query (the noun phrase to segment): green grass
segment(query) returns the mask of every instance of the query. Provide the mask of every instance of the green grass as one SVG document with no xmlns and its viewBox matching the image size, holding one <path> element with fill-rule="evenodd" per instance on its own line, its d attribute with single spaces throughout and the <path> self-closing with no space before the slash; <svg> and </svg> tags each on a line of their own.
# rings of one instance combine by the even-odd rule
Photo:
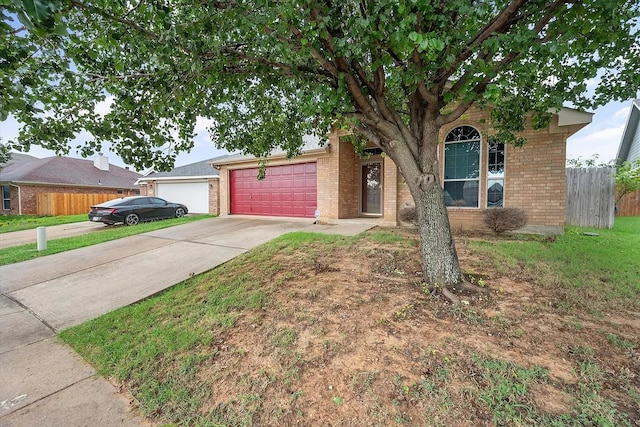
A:
<svg viewBox="0 0 640 427">
<path fill-rule="evenodd" d="M 500 273 L 522 269 L 537 283 L 544 286 L 563 286 L 576 295 L 589 298 L 589 302 L 603 298 L 607 301 L 633 302 L 640 294 L 640 282 L 637 275 L 640 270 L 640 217 L 618 217 L 613 229 L 595 229 L 567 227 L 565 234 L 554 239 L 539 239 L 495 242 L 481 241 L 470 242 L 473 249 L 490 256 L 493 260 L 493 268 Z M 596 232 L 600 236 L 587 236 L 584 232 Z"/>
<path fill-rule="evenodd" d="M 64 331 L 59 336 L 94 366 L 100 374 L 122 383 L 133 392 L 142 412 L 158 421 L 183 425 L 253 425 L 266 406 L 264 390 L 274 383 L 281 387 L 291 387 L 293 402 L 299 395 L 298 380 L 305 362 L 297 347 L 305 338 L 291 326 L 275 324 L 264 338 L 272 345 L 268 357 L 277 358 L 280 369 L 254 373 L 240 380 L 248 383 L 246 394 L 218 397 L 218 404 L 211 408 L 213 383 L 222 372 L 211 373 L 216 361 L 229 359 L 218 347 L 238 325 L 278 309 L 275 294 L 285 280 L 295 284 L 297 272 L 286 276 L 288 266 L 278 266 L 277 254 L 294 254 L 302 263 L 331 252 L 339 246 L 356 247 L 370 241 L 400 242 L 386 232 L 346 237 L 297 232 L 282 236 L 240 256 L 214 270 L 192 278 L 159 295 Z M 603 426 L 631 425 L 627 415 L 606 396 L 601 384 L 613 382 L 615 378 L 598 364 L 597 355 L 589 347 L 569 347 L 565 356 L 576 372 L 576 381 L 556 384 L 546 367 L 529 364 L 524 366 L 461 345 L 455 349 L 430 347 L 417 362 L 423 365 L 418 379 L 394 378 L 395 392 L 390 395 L 399 408 L 408 403 L 422 405 L 431 425 L 446 425 L 451 413 L 475 412 L 487 417 L 480 419 L 498 425 L 570 426 L 586 425 Z M 584 229 L 572 228 L 554 241 L 542 239 L 472 243 L 476 249 L 491 254 L 496 265 L 511 273 L 526 269 L 541 284 L 575 289 L 586 292 L 595 300 L 613 298 L 617 301 L 639 293 L 636 272 L 640 270 L 639 250 L 640 218 L 620 218 L 613 230 L 598 230 L 600 237 L 583 236 Z M 567 411 L 558 414 L 545 412 L 536 403 L 534 390 L 547 386 L 558 388 L 568 396 Z M 388 399 L 372 385 L 381 376 L 374 372 L 365 372 L 353 378 L 351 386 L 369 399 Z M 629 352 L 635 343 L 607 332 L 606 338 L 613 347 Z M 347 406 L 350 402 L 338 390 L 328 398 L 338 407 Z M 488 319 L 465 317 L 465 324 L 481 328 Z M 396 422 L 410 425 L 401 412 L 383 415 L 396 416 Z M 497 322 L 508 326 L 508 319 L 493 319 Z M 239 348 L 232 351 L 242 354 L 243 350 Z M 292 316 L 283 312 L 282 318 Z"/>
<path fill-rule="evenodd" d="M 47 243 L 47 249 L 43 251 L 37 251 L 37 243 L 35 242 L 28 244 L 0 249 L 0 265 L 6 265 L 66 251 L 122 238 L 186 223 L 214 217 L 211 215 L 196 215 L 177 218 L 161 221 L 148 222 L 129 227 L 122 226 L 110 227 L 78 236 L 49 240 Z M 86 215 L 83 215 L 83 219 L 86 219 Z"/>
<path fill-rule="evenodd" d="M 240 256 L 216 269 L 188 280 L 155 297 L 118 310 L 60 333 L 59 337 L 72 346 L 104 376 L 127 382 L 137 393 L 137 397 L 142 403 L 142 411 L 148 416 L 160 414 L 163 419 L 188 424 L 197 413 L 199 402 L 207 396 L 210 388 L 206 381 L 193 381 L 199 366 L 216 357 L 216 351 L 212 351 L 213 342 L 224 335 L 226 330 L 234 326 L 234 320 L 246 312 L 261 310 L 269 304 L 270 293 L 277 287 L 271 280 L 270 276 L 255 268 L 257 263 L 268 264 L 273 254 L 291 244 L 295 246 L 310 238 L 309 233 L 290 233 Z M 295 331 L 286 328 L 273 331 L 271 339 L 275 350 L 289 347 L 296 342 Z M 233 407 L 243 402 L 227 402 Z"/>
<path fill-rule="evenodd" d="M 78 215 L 56 216 L 13 215 L 0 216 L 0 234 L 5 233 L 33 229 L 42 226 L 52 226 L 84 221 L 87 220 L 87 214 L 80 214 Z"/>
</svg>

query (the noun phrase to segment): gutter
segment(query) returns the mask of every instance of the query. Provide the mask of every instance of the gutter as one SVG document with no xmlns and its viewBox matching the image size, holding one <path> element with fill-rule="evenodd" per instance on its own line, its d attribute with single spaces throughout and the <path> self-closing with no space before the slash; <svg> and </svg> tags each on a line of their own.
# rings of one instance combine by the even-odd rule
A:
<svg viewBox="0 0 640 427">
<path fill-rule="evenodd" d="M 163 181 L 205 181 L 211 179 L 218 179 L 220 175 L 209 175 L 205 176 L 199 175 L 201 176 L 167 176 L 159 177 L 147 176 L 137 179 L 134 185 L 138 185 L 142 182 Z"/>
<path fill-rule="evenodd" d="M 288 159 L 286 153 L 279 153 L 262 158 L 249 155 L 240 157 L 233 159 L 228 158 L 209 163 L 218 170 L 220 166 L 227 165 L 244 163 L 262 160 L 267 162 L 275 160 L 282 160 L 284 159 L 292 161 L 306 157 L 310 157 L 314 155 L 328 153 L 331 145 L 328 142 L 325 146 L 317 148 L 306 150 L 299 155 L 292 158 Z"/>
</svg>

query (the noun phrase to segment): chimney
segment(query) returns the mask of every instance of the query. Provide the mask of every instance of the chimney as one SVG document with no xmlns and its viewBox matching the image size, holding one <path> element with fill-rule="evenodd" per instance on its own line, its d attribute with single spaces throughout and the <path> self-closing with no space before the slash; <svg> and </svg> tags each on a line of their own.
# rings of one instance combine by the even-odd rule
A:
<svg viewBox="0 0 640 427">
<path fill-rule="evenodd" d="M 103 156 L 103 153 L 98 153 L 94 158 L 94 167 L 98 168 L 100 170 L 105 171 L 109 171 L 109 164 L 108 157 Z"/>
</svg>

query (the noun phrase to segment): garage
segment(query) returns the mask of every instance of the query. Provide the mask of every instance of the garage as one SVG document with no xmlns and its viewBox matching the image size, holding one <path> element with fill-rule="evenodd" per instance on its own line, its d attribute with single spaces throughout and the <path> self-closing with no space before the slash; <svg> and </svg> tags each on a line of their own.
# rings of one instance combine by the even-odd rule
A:
<svg viewBox="0 0 640 427">
<path fill-rule="evenodd" d="M 317 166 L 315 162 L 291 164 L 267 167 L 265 179 L 261 181 L 257 180 L 258 168 L 239 169 L 230 171 L 230 213 L 235 214 L 274 216 L 302 217 L 313 218 L 317 204 Z"/>
<path fill-rule="evenodd" d="M 166 200 L 173 202 L 181 203 L 187 206 L 189 213 L 209 213 L 209 187 L 207 181 L 203 182 L 158 182 L 156 185 L 156 192 L 157 196 Z"/>
</svg>

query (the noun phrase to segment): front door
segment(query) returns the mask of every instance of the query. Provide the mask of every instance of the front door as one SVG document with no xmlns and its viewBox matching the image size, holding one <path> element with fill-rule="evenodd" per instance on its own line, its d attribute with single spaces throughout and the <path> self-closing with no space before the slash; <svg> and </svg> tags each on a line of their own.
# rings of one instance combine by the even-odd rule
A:
<svg viewBox="0 0 640 427">
<path fill-rule="evenodd" d="M 382 180 L 383 176 L 382 171 L 382 162 L 378 161 L 379 162 L 369 162 L 361 164 L 361 214 L 382 215 Z"/>
</svg>

